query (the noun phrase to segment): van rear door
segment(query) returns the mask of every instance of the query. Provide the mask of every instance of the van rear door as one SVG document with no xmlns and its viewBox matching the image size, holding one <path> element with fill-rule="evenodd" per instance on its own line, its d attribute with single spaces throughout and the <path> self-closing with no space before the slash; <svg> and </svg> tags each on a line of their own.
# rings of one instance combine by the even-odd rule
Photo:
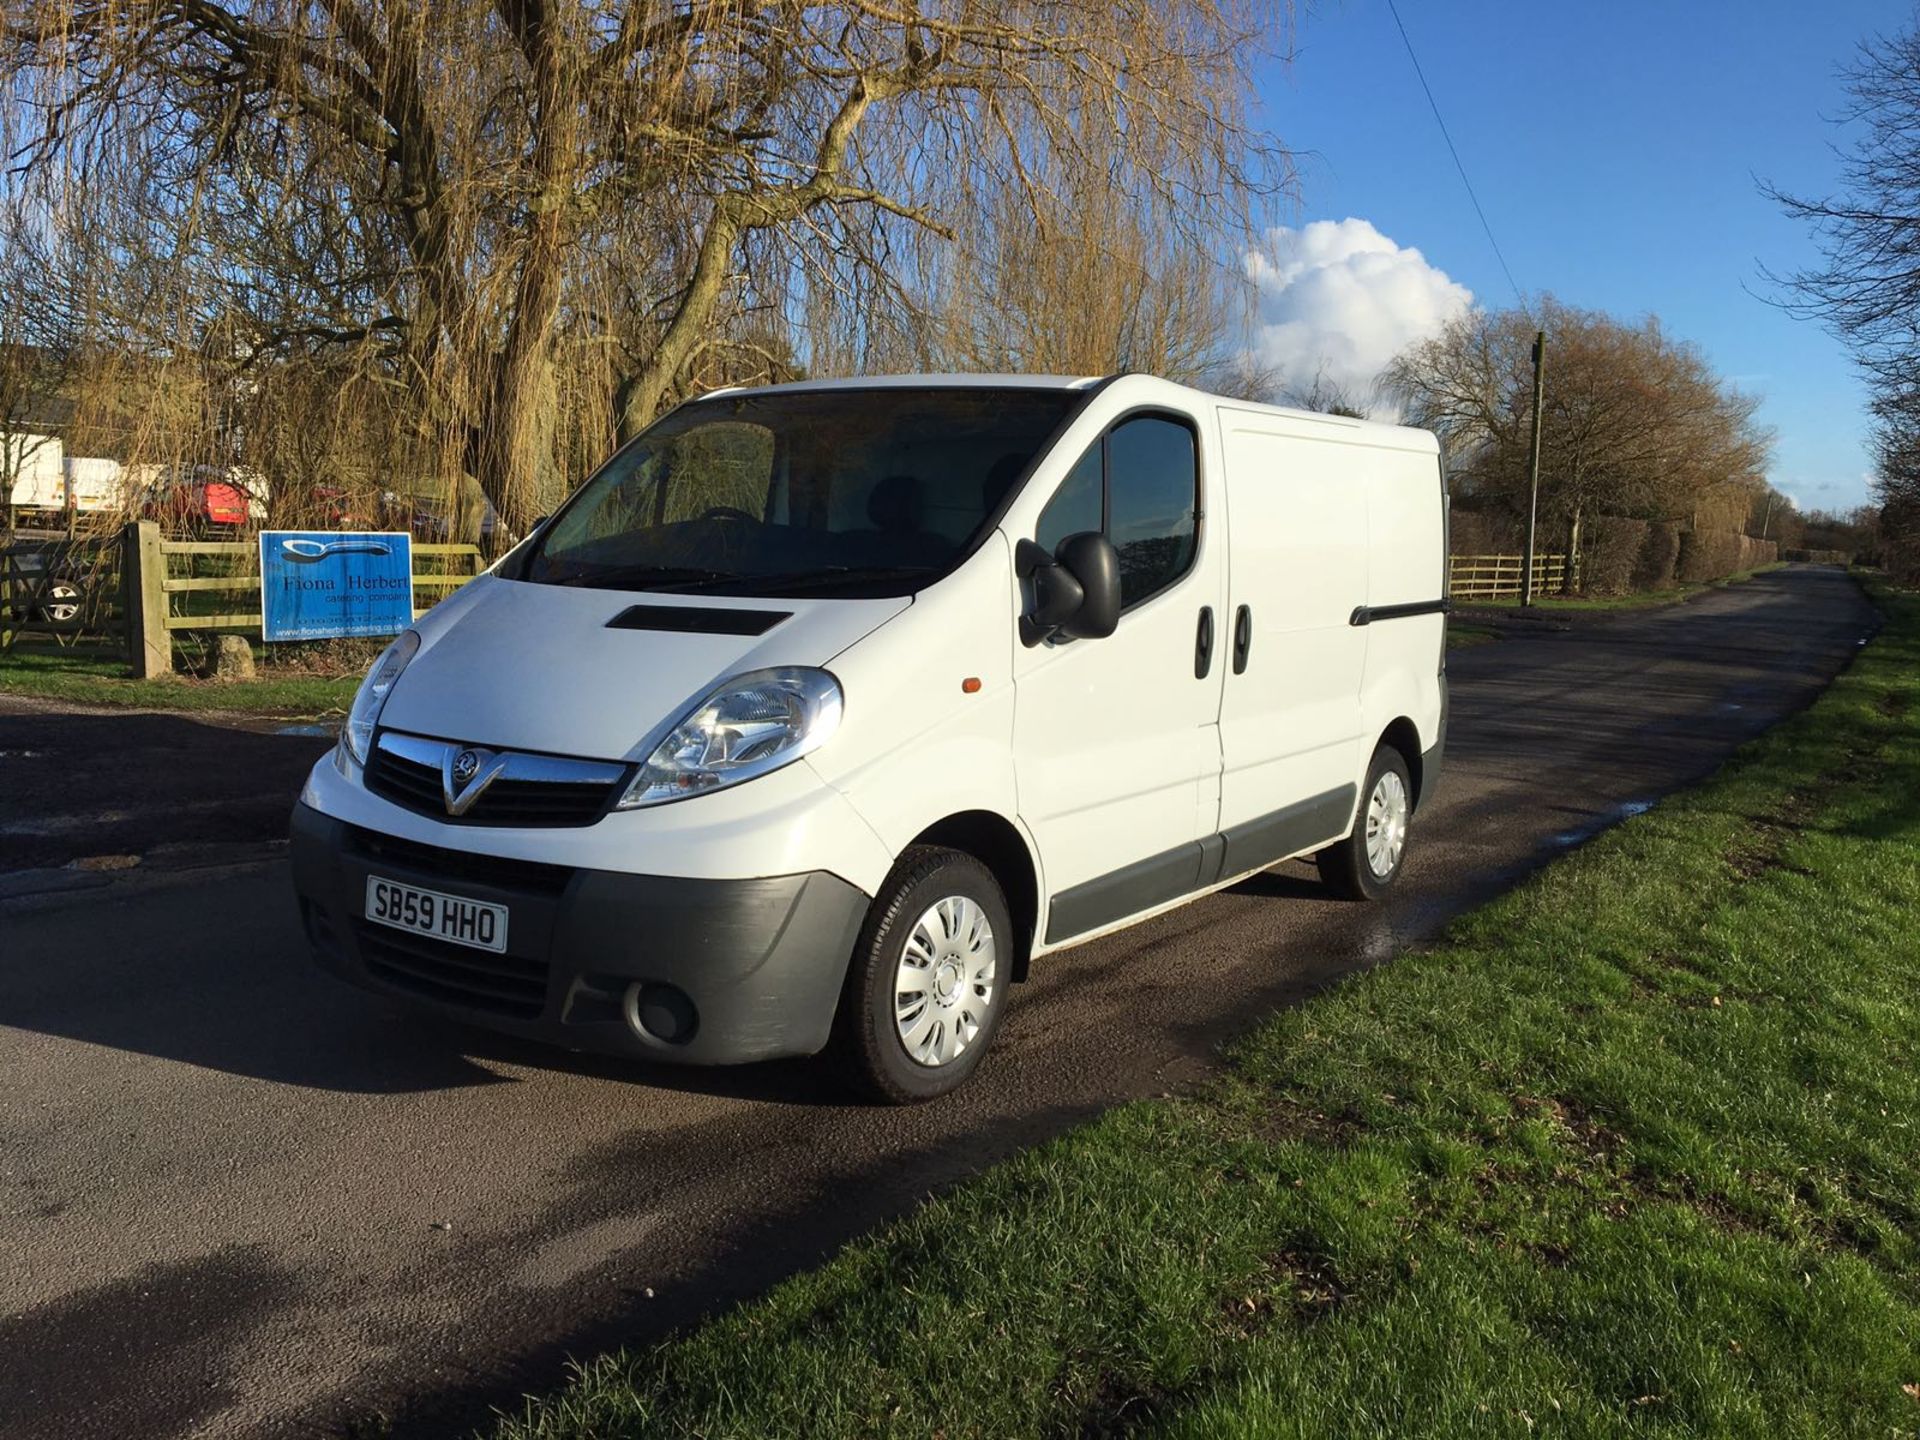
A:
<svg viewBox="0 0 1920 1440">
<path fill-rule="evenodd" d="M 1369 532 L 1365 474 L 1374 452 L 1351 441 L 1357 427 L 1339 419 L 1291 421 L 1223 406 L 1220 415 L 1232 518 L 1229 549 L 1228 669 L 1219 717 L 1223 764 L 1220 825 L 1226 841 L 1223 876 L 1249 871 L 1343 834 L 1351 818 L 1362 746 L 1360 698 L 1369 631 L 1352 623 L 1356 608 L 1367 604 Z M 1297 424 L 1325 424 L 1325 440 L 1287 432 Z"/>
</svg>

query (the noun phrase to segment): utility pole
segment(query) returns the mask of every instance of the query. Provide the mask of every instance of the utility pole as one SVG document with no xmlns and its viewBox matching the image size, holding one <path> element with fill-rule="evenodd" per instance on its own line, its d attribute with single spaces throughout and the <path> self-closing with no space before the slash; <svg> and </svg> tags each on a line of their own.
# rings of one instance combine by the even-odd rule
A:
<svg viewBox="0 0 1920 1440">
<path fill-rule="evenodd" d="M 1521 604 L 1530 608 L 1534 602 L 1534 577 L 1542 414 L 1545 331 L 1537 331 L 1532 351 L 1533 371 L 1532 411 L 1528 466 L 1530 498 L 1524 549 Z"/>
</svg>

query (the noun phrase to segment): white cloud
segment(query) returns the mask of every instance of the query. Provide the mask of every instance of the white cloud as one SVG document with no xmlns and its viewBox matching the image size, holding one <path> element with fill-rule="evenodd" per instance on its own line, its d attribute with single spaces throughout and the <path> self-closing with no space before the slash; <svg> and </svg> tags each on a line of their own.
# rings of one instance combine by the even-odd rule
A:
<svg viewBox="0 0 1920 1440">
<path fill-rule="evenodd" d="M 1246 256 L 1246 269 L 1258 292 L 1258 313 L 1248 347 L 1255 364 L 1276 372 L 1283 386 L 1304 389 L 1319 375 L 1352 394 L 1366 395 L 1384 366 L 1411 343 L 1431 336 L 1472 304 L 1472 293 L 1428 262 L 1418 249 L 1399 246 L 1364 219 L 1350 218 L 1269 230 L 1265 247 Z"/>
</svg>

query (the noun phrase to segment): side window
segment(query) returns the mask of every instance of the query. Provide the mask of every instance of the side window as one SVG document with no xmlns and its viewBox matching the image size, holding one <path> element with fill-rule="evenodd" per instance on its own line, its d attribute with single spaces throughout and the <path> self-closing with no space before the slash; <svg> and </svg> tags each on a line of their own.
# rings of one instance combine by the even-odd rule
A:
<svg viewBox="0 0 1920 1440">
<path fill-rule="evenodd" d="M 1170 586 L 1191 567 L 1196 549 L 1197 465 L 1193 432 L 1188 427 L 1167 419 L 1145 416 L 1122 423 L 1108 436 L 1108 535 L 1120 562 L 1123 608 L 1128 608 Z"/>
<path fill-rule="evenodd" d="M 1123 422 L 1087 451 L 1050 499 L 1037 522 L 1035 541 L 1052 553 L 1066 536 L 1090 530 L 1103 530 L 1117 551 L 1121 573 L 1123 608 L 1130 608 L 1173 584 L 1192 566 L 1196 550 L 1197 459 L 1193 432 L 1183 423 L 1152 416 L 1143 416 Z"/>
<path fill-rule="evenodd" d="M 1045 506 L 1036 526 L 1036 542 L 1052 554 L 1069 535 L 1104 529 L 1104 499 L 1102 466 L 1103 444 L 1096 442 L 1081 458 Z"/>
</svg>

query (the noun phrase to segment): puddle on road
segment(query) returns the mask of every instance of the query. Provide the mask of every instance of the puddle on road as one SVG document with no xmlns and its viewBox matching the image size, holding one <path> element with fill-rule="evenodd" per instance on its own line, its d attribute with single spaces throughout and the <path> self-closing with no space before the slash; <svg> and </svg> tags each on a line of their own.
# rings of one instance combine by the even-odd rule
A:
<svg viewBox="0 0 1920 1440">
<path fill-rule="evenodd" d="M 1653 807 L 1655 801 L 1650 799 L 1636 799 L 1623 802 L 1593 817 L 1578 827 L 1549 836 L 1544 843 L 1548 848 L 1559 849 L 1570 848 L 1583 843 L 1608 828 L 1623 821 L 1645 813 Z"/>
<path fill-rule="evenodd" d="M 1393 959 L 1409 946 L 1433 938 L 1458 908 L 1446 898 L 1416 899 L 1396 897 L 1385 906 L 1374 907 L 1359 947 L 1362 956 L 1368 964 L 1379 964 Z"/>
<path fill-rule="evenodd" d="M 27 760 L 42 758 L 45 752 L 28 749 L 0 749 L 0 760 L 22 759 Z"/>
<path fill-rule="evenodd" d="M 335 738 L 337 734 L 337 727 L 324 724 L 308 723 L 282 725 L 270 732 L 274 735 L 325 738 Z"/>
</svg>

